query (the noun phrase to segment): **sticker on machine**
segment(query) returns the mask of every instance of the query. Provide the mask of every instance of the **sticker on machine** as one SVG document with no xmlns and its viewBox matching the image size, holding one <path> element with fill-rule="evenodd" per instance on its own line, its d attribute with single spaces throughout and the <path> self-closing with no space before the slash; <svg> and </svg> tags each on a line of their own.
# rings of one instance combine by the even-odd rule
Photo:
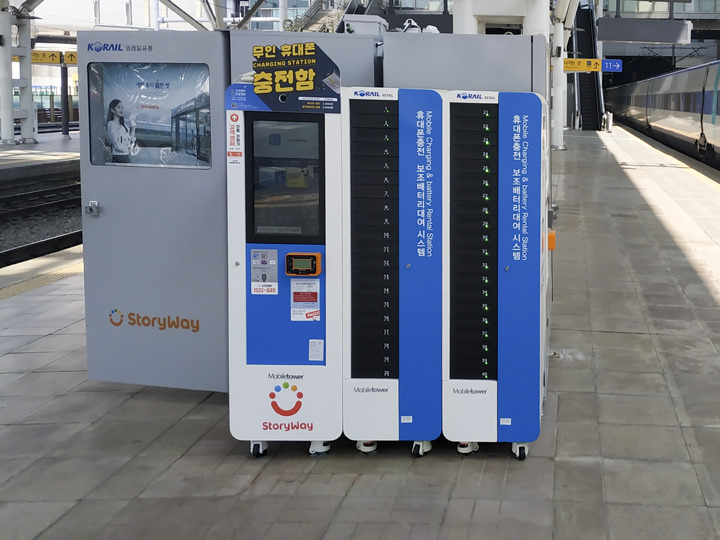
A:
<svg viewBox="0 0 720 540">
<path fill-rule="evenodd" d="M 320 321 L 321 314 L 319 298 L 320 290 L 320 280 L 316 279 L 291 279 L 291 321 Z"/>
</svg>

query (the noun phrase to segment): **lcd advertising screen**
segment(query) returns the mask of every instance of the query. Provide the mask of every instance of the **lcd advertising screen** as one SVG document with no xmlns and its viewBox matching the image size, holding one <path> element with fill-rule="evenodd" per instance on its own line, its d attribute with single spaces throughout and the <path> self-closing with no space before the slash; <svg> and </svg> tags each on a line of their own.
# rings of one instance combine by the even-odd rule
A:
<svg viewBox="0 0 720 540">
<path fill-rule="evenodd" d="M 89 111 L 91 164 L 96 165 L 162 167 L 192 167 L 209 168 L 211 164 L 211 121 L 209 91 L 209 68 L 204 64 L 166 63 L 90 63 L 88 67 Z"/>
</svg>

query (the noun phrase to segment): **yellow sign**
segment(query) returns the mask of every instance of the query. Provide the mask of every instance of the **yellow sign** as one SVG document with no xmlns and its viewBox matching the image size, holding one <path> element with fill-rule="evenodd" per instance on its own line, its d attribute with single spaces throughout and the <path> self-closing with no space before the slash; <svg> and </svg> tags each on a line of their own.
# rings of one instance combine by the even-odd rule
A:
<svg viewBox="0 0 720 540">
<path fill-rule="evenodd" d="M 568 58 L 564 60 L 564 71 L 581 72 L 598 72 L 602 71 L 602 59 L 590 59 Z"/>
<path fill-rule="evenodd" d="M 59 51 L 31 51 L 31 62 L 35 64 L 59 64 L 63 63 L 63 56 L 64 58 L 64 63 L 76 65 L 77 63 L 77 51 L 70 51 L 63 53 Z M 12 62 L 20 62 L 19 56 L 12 56 Z"/>
<path fill-rule="evenodd" d="M 32 59 L 32 63 L 49 64 L 61 64 L 62 55 L 61 51 L 41 51 L 33 50 L 31 54 Z"/>
</svg>

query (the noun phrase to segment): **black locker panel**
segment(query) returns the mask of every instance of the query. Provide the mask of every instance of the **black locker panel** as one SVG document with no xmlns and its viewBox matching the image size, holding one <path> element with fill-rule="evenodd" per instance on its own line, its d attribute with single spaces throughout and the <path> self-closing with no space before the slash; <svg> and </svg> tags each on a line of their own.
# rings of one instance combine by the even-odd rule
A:
<svg viewBox="0 0 720 540">
<path fill-rule="evenodd" d="M 472 379 L 497 380 L 497 314 L 498 310 L 497 281 L 498 177 L 497 173 L 498 123 L 498 108 L 497 104 L 451 103 L 450 108 L 450 358 L 450 379 Z"/>
<path fill-rule="evenodd" d="M 352 345 L 351 378 L 399 378 L 399 278 L 399 254 L 398 155 L 398 101 L 350 100 L 351 192 L 351 333 Z"/>
</svg>

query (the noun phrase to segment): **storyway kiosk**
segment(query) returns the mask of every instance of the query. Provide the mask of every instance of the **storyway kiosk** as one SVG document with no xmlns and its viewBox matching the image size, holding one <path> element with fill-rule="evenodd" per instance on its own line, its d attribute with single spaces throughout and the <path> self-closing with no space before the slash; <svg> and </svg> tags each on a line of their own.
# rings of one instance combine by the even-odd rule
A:
<svg viewBox="0 0 720 540">
<path fill-rule="evenodd" d="M 225 122 L 223 100 L 228 81 L 228 35 L 215 32 L 102 32 L 80 32 L 78 37 L 81 114 L 81 165 L 82 187 L 88 374 L 91 379 L 202 390 L 227 391 L 227 314 L 225 150 L 222 135 L 215 141 Z"/>
<path fill-rule="evenodd" d="M 341 76 L 363 84 L 374 84 L 377 69 L 374 38 L 367 36 L 345 41 L 341 36 L 304 36 L 300 34 L 256 32 L 232 36 L 233 82 L 226 92 L 227 148 L 229 328 L 230 428 L 236 438 L 250 440 L 252 455 L 262 455 L 272 439 L 312 441 L 310 453 L 327 451 L 327 444 L 342 434 L 342 329 L 341 144 Z"/>
</svg>

